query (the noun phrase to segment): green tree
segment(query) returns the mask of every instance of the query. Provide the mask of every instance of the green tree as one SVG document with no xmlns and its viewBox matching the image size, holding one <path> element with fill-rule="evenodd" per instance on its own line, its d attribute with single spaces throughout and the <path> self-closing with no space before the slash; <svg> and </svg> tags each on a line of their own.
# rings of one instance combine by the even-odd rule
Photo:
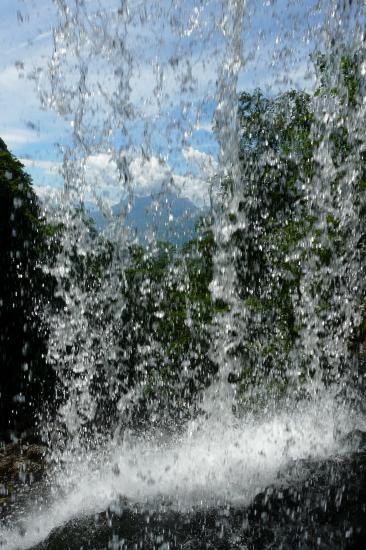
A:
<svg viewBox="0 0 366 550">
<path fill-rule="evenodd" d="M 47 332 L 42 320 L 42 305 L 52 292 L 50 280 L 43 274 L 42 265 L 48 252 L 46 241 L 50 231 L 41 216 L 38 201 L 33 189 L 31 178 L 23 171 L 23 166 L 8 150 L 4 142 L 0 139 L 0 339 L 0 429 L 2 433 L 18 432 L 26 428 L 34 427 L 35 413 L 40 410 L 52 389 L 52 376 L 45 362 Z"/>
<path fill-rule="evenodd" d="M 210 344 L 209 328 L 212 320 L 213 308 L 209 287 L 212 276 L 212 258 L 213 238 L 211 232 L 203 222 L 196 238 L 180 248 L 165 242 L 158 242 L 156 248 L 151 250 L 138 246 L 132 247 L 130 251 L 130 265 L 126 271 L 123 294 L 125 306 L 121 314 L 119 348 L 121 352 L 118 361 L 121 377 L 121 399 L 131 391 L 135 401 L 134 424 L 143 424 L 147 421 L 168 428 L 173 419 L 175 426 L 193 414 L 192 404 L 197 393 L 209 384 L 216 367 L 208 355 Z"/>
<path fill-rule="evenodd" d="M 304 185 L 314 172 L 311 131 L 313 117 L 311 111 L 311 97 L 303 92 L 291 91 L 272 98 L 265 97 L 259 89 L 252 94 L 243 93 L 239 96 L 240 152 L 241 178 L 236 184 L 225 184 L 223 202 L 227 204 L 223 212 L 231 236 L 226 246 L 227 263 L 234 266 L 235 273 L 233 302 L 228 304 L 233 318 L 231 323 L 233 327 L 229 336 L 228 360 L 237 366 L 228 378 L 234 383 L 239 383 L 242 392 L 260 384 L 264 393 L 272 389 L 282 391 L 287 383 L 288 354 L 297 336 L 293 302 L 293 295 L 298 293 L 301 273 L 298 259 L 292 258 L 292 250 L 306 232 L 311 223 L 304 199 Z"/>
<path fill-rule="evenodd" d="M 235 184 L 231 181 L 224 182 L 222 196 L 222 214 L 231 236 L 226 247 L 226 264 L 235 266 L 234 292 L 229 305 L 232 329 L 228 339 L 228 360 L 238 365 L 228 377 L 244 391 L 260 387 L 264 395 L 273 390 L 278 394 L 285 390 L 295 371 L 300 375 L 294 385 L 299 389 L 299 383 L 316 375 L 330 382 L 349 361 L 346 342 L 356 328 L 361 303 L 365 290 L 363 280 L 365 241 L 365 162 L 362 106 L 365 85 L 362 76 L 364 56 L 358 51 L 336 56 L 320 56 L 317 61 L 320 86 L 313 96 L 304 92 L 290 91 L 275 97 L 266 97 L 258 90 L 252 94 L 242 93 L 239 98 L 240 148 L 241 178 Z M 356 314 L 346 304 L 353 303 Z"/>
</svg>

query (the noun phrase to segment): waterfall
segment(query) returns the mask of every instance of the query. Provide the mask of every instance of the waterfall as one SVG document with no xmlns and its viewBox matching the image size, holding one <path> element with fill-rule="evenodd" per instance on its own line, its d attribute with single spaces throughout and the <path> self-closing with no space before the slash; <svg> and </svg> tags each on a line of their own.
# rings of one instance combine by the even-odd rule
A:
<svg viewBox="0 0 366 550">
<path fill-rule="evenodd" d="M 63 189 L 59 201 L 46 207 L 47 220 L 56 228 L 56 252 L 44 269 L 55 279 L 55 301 L 43 312 L 49 331 L 47 364 L 56 374 L 55 401 L 41 420 L 43 438 L 48 444 L 50 489 L 43 503 L 36 494 L 37 510 L 27 510 L 22 520 L 26 536 L 10 524 L 0 531 L 6 548 L 30 548 L 73 517 L 102 513 L 111 505 L 123 513 L 123 498 L 135 509 L 187 511 L 228 505 L 247 506 L 292 461 L 310 457 L 323 460 L 342 451 L 342 437 L 356 426 L 365 424 L 359 383 L 363 374 L 357 349 L 365 296 L 365 57 L 364 14 L 360 3 L 331 0 L 325 2 L 232 0 L 54 0 L 53 54 L 49 60 L 47 77 L 39 83 L 40 102 L 66 122 L 70 133 L 58 147 L 62 160 Z M 152 222 L 141 239 L 127 221 L 139 200 L 151 194 L 150 211 L 163 218 L 168 236 L 180 233 L 173 209 L 175 200 L 189 197 L 201 214 L 195 238 L 181 246 L 159 238 L 159 231 Z M 104 219 L 103 230 L 91 223 L 91 204 Z"/>
</svg>

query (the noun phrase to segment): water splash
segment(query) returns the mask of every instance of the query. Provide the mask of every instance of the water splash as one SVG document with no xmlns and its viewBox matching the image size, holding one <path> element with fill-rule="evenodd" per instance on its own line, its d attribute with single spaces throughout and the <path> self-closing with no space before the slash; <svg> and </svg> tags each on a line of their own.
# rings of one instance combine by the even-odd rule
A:
<svg viewBox="0 0 366 550">
<path fill-rule="evenodd" d="M 126 396 L 125 380 L 129 377 L 128 368 L 123 368 L 118 339 L 123 329 L 117 315 L 124 310 L 121 288 L 125 285 L 125 272 L 130 266 L 129 249 L 134 240 L 124 225 L 124 219 L 134 200 L 134 193 L 139 193 L 149 175 L 158 182 L 160 193 L 182 193 L 194 176 L 196 184 L 207 185 L 197 171 L 197 151 L 189 147 L 189 138 L 199 126 L 213 99 L 210 60 L 202 57 L 202 47 L 210 41 L 215 32 L 215 25 L 207 27 L 206 23 L 218 7 L 217 3 L 203 2 L 183 7 L 174 2 L 126 3 L 113 2 L 105 9 L 80 2 L 56 2 L 60 25 L 55 30 L 55 50 L 50 65 L 49 89 L 42 92 L 43 104 L 53 108 L 70 123 L 72 144 L 63 146 L 63 168 L 66 208 L 60 216 L 65 226 L 61 244 L 62 251 L 52 272 L 58 280 L 59 292 L 67 306 L 54 317 L 49 348 L 49 361 L 55 365 L 66 400 L 60 412 L 60 420 L 69 435 L 77 438 L 96 418 L 99 398 L 92 389 L 102 378 L 108 394 L 117 401 L 121 417 L 128 415 L 128 409 L 138 402 L 145 387 L 136 385 Z M 114 201 L 127 201 L 119 219 L 108 225 L 108 240 L 113 243 L 107 277 L 98 288 L 89 284 L 71 267 L 77 263 L 90 262 L 90 254 L 96 261 L 105 254 L 103 239 L 93 238 L 84 223 L 83 208 L 77 216 L 75 205 L 92 199 L 107 213 L 108 201 L 105 197 L 109 181 Z M 164 353 L 159 341 L 150 341 L 146 348 L 153 350 L 162 362 Z M 175 173 L 170 164 L 178 154 L 181 173 Z M 134 369 L 143 371 L 150 357 L 145 357 Z M 161 27 L 158 38 L 152 24 L 155 19 Z M 146 237 L 154 250 L 154 235 Z M 90 167 L 98 165 L 98 174 Z M 141 88 L 141 78 L 147 83 Z M 210 48 L 217 46 L 215 39 Z"/>
<path fill-rule="evenodd" d="M 171 159 L 185 150 L 186 170 L 196 173 L 189 162 L 198 157 L 187 149 L 202 118 L 212 115 L 218 149 L 214 177 L 211 172 L 214 241 L 216 246 L 213 279 L 210 286 L 214 303 L 225 305 L 212 324 L 211 358 L 218 368 L 207 389 L 193 404 L 193 415 L 198 408 L 219 419 L 230 409 L 259 408 L 284 395 L 291 401 L 323 389 L 323 383 L 338 377 L 351 363 L 348 342 L 360 318 L 359 304 L 365 291 L 360 246 L 363 206 L 359 191 L 361 174 L 354 173 L 362 164 L 363 89 L 355 90 L 356 104 L 350 100 L 342 64 L 347 51 L 361 59 L 363 40 L 358 9 L 331 2 L 321 10 L 315 3 L 308 18 L 317 16 L 321 39 L 315 46 L 315 55 L 324 50 L 328 66 L 320 70 L 313 94 L 291 91 L 270 99 L 261 95 L 241 96 L 238 109 L 238 85 L 246 66 L 245 35 L 256 16 L 250 3 L 231 1 L 192 2 L 183 7 L 175 2 L 112 3 L 107 9 L 81 2 L 56 2 L 60 26 L 55 30 L 55 50 L 50 66 L 50 89 L 41 96 L 45 104 L 54 108 L 70 122 L 72 144 L 64 146 L 65 208 L 60 215 L 65 224 L 60 255 L 54 270 L 65 307 L 53 318 L 48 360 L 55 365 L 65 398 L 59 412 L 59 429 L 51 423 L 52 438 L 61 428 L 78 456 L 82 445 L 128 425 L 147 389 L 153 371 L 154 385 L 162 384 L 159 371 L 166 363 L 164 347 L 155 334 L 139 344 L 140 356 L 126 346 L 121 355 L 119 335 L 126 329 L 119 313 L 125 309 L 126 272 L 131 266 L 130 248 L 134 241 L 123 222 L 129 206 L 109 228 L 108 239 L 114 246 L 107 252 L 104 237 L 95 237 L 85 223 L 83 207 L 77 212 L 74 206 L 91 196 L 107 211 L 103 182 L 111 182 L 115 195 L 131 204 L 139 190 L 138 173 L 132 169 L 137 158 L 142 158 L 142 169 L 148 170 L 158 158 L 161 193 L 184 189 L 185 177 L 172 176 Z M 294 38 L 308 40 L 309 25 L 300 25 L 301 11 L 292 15 L 290 37 L 276 48 L 273 63 L 296 64 Z M 334 137 L 340 126 L 352 139 L 352 152 L 340 166 L 334 152 Z M 86 279 L 86 264 L 105 256 L 110 255 L 106 277 L 95 284 Z M 149 418 L 170 414 L 169 392 L 159 392 L 147 404 Z M 264 109 L 260 126 L 249 118 L 252 109 Z M 173 271 L 176 285 L 187 288 L 183 275 Z M 126 331 L 137 332 L 139 324 L 132 319 Z M 155 295 L 157 309 L 165 291 L 162 287 Z M 99 161 L 98 176 L 87 168 Z M 145 91 L 138 82 L 143 75 L 148 84 Z M 152 25 L 153 19 L 160 23 L 158 36 Z M 133 376 L 127 356 L 134 357 Z M 285 306 L 281 302 L 284 290 L 288 288 Z M 276 6 L 267 11 L 278 18 Z M 356 25 L 352 43 L 347 39 Z"/>
<path fill-rule="evenodd" d="M 266 97 L 261 90 L 239 96 L 238 128 L 234 134 L 242 142 L 230 145 L 232 173 L 226 171 L 217 201 L 216 241 L 220 243 L 215 260 L 216 274 L 211 286 L 214 298 L 229 305 L 227 312 L 216 317 L 217 329 L 213 351 L 220 361 L 220 386 L 225 386 L 231 402 L 235 394 L 240 407 L 248 399 L 261 402 L 263 394 L 288 395 L 291 400 L 298 391 L 312 394 L 323 390 L 325 384 L 340 378 L 346 386 L 358 374 L 357 359 L 349 344 L 361 321 L 360 305 L 365 294 L 363 252 L 364 194 L 361 190 L 364 170 L 362 137 L 358 128 L 364 119 L 364 96 L 361 60 L 365 42 L 360 22 L 364 17 L 355 6 L 329 2 L 318 23 L 323 40 L 317 41 L 312 56 L 318 72 L 314 92 L 293 90 Z"/>
<path fill-rule="evenodd" d="M 136 508 L 140 511 L 157 511 L 176 510 L 183 512 L 229 506 L 240 507 L 248 505 L 255 495 L 269 486 L 278 483 L 291 485 L 292 475 L 286 468 L 296 459 L 323 459 L 336 454 L 341 455 L 345 450 L 333 437 L 334 421 L 332 414 L 333 395 L 328 394 L 316 403 L 299 405 L 296 410 L 276 415 L 265 421 L 256 421 L 252 417 L 236 423 L 231 415 L 219 422 L 215 420 L 188 425 L 186 434 L 178 440 L 163 440 L 158 443 L 146 437 L 126 439 L 123 443 L 111 444 L 93 452 L 80 452 L 79 456 L 65 454 L 62 458 L 64 466 L 52 479 L 52 490 L 49 495 L 35 496 L 32 505 L 33 510 L 25 514 L 17 526 L 19 520 L 15 520 L 11 527 L 0 532 L 2 545 L 6 550 L 29 548 L 48 537 L 52 530 L 75 518 L 81 518 L 103 512 L 109 508 L 122 515 L 125 507 Z M 338 421 L 344 434 L 355 424 L 355 419 L 350 419 L 348 410 L 344 410 Z"/>
<path fill-rule="evenodd" d="M 55 223 L 61 223 L 60 252 L 50 270 L 56 280 L 60 308 L 48 314 L 50 329 L 48 360 L 57 373 L 60 405 L 56 416 L 44 426 L 56 466 L 51 478 L 52 492 L 39 512 L 26 514 L 21 529 L 5 529 L 0 533 L 8 548 L 27 548 L 45 538 L 53 528 L 77 516 L 102 511 L 122 497 L 142 507 L 167 506 L 182 511 L 201 506 L 218 506 L 226 502 L 244 506 L 292 460 L 306 457 L 323 458 L 341 451 L 339 438 L 361 421 L 353 409 L 338 403 L 342 384 L 350 385 L 351 357 L 348 343 L 361 319 L 359 305 L 365 294 L 362 242 L 365 205 L 361 193 L 364 156 L 363 124 L 365 112 L 362 18 L 358 7 L 330 1 L 323 10 L 316 1 L 303 25 L 304 13 L 300 8 L 275 39 L 275 54 L 264 66 L 276 82 L 280 67 L 298 66 L 295 41 L 305 40 L 302 58 L 307 57 L 310 20 L 315 18 L 324 38 L 316 45 L 315 52 L 324 51 L 326 58 L 318 58 L 317 92 L 289 90 L 287 78 L 268 94 L 251 91 L 238 96 L 252 57 L 259 61 L 252 45 L 246 49 L 246 34 L 258 15 L 272 14 L 275 21 L 283 7 L 294 11 L 302 2 L 280 2 L 257 8 L 250 0 L 152 1 L 111 1 L 106 9 L 98 2 L 56 0 L 58 24 L 54 31 L 54 53 L 50 63 L 48 88 L 42 90 L 43 105 L 56 110 L 71 126 L 70 142 L 62 145 L 64 190 L 61 204 L 49 213 Z M 142 336 L 139 315 L 126 321 L 122 314 L 127 308 L 127 271 L 133 268 L 135 239 L 124 222 L 136 196 L 144 192 L 148 176 L 156 183 L 159 195 L 182 194 L 200 184 L 211 201 L 215 250 L 210 288 L 215 315 L 209 330 L 211 369 L 190 401 L 180 392 L 183 385 L 194 385 L 199 377 L 191 355 L 181 358 L 179 375 L 171 382 L 166 374 L 167 353 L 153 328 Z M 141 281 L 141 303 L 151 295 L 157 320 L 162 316 L 161 305 L 172 287 L 189 295 L 187 269 L 177 269 L 173 258 L 168 262 L 167 279 L 161 286 L 150 280 Z M 95 202 L 110 222 L 106 233 L 97 235 L 88 223 L 85 202 Z M 204 125 L 215 131 L 202 151 L 194 148 Z M 147 257 L 159 250 L 154 234 L 147 236 Z M 350 59 L 359 87 L 353 85 L 343 59 Z M 118 218 L 112 216 L 110 205 L 121 200 L 124 205 Z M 144 429 L 134 427 L 144 398 Z M 188 306 L 184 326 L 193 327 L 192 314 Z M 142 338 L 138 345 L 128 344 L 136 333 Z M 89 276 L 103 266 L 103 277 Z M 121 350 L 121 334 L 125 335 L 126 346 Z M 343 154 L 336 149 L 343 138 Z M 262 41 L 271 34 L 258 32 Z M 153 386 L 154 398 L 145 399 Z M 185 418 L 178 422 L 177 409 Z M 335 381 L 328 393 L 326 386 Z"/>
</svg>

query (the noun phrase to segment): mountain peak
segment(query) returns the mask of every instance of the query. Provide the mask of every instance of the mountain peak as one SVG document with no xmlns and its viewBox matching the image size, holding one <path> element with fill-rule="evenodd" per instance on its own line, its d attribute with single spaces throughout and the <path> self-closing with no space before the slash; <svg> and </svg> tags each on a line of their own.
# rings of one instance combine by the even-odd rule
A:
<svg viewBox="0 0 366 550">
<path fill-rule="evenodd" d="M 148 234 L 154 233 L 156 240 L 162 240 L 169 241 L 175 244 L 181 244 L 193 238 L 195 234 L 195 226 L 201 211 L 190 199 L 184 197 L 180 197 L 173 192 L 169 192 L 153 194 L 146 196 L 135 197 L 126 216 L 126 223 L 136 235 L 137 239 L 141 242 L 145 242 Z M 105 229 L 108 225 L 108 221 L 99 210 L 92 208 L 88 212 L 94 220 L 99 230 Z M 124 208 L 128 207 L 128 201 L 125 199 L 111 207 L 114 216 L 118 216 Z"/>
</svg>

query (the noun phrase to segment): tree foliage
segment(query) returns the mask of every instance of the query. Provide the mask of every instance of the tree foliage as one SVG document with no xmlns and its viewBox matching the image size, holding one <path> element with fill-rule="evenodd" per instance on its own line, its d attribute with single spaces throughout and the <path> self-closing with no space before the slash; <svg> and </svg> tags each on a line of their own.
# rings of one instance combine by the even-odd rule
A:
<svg viewBox="0 0 366 550">
<path fill-rule="evenodd" d="M 97 405 L 94 416 L 85 411 L 86 422 L 96 422 L 113 430 L 119 422 L 132 421 L 135 426 L 176 424 L 192 415 L 196 398 L 212 382 L 224 357 L 213 358 L 215 330 L 223 322 L 228 337 L 225 347 L 226 358 L 233 367 L 227 377 L 242 396 L 274 393 L 281 396 L 291 383 L 297 392 L 302 382 L 313 377 L 317 368 L 326 382 L 331 380 L 332 361 L 331 338 L 343 340 L 350 335 L 359 340 L 365 337 L 365 321 L 360 322 L 358 333 L 352 314 L 338 307 L 343 298 L 360 306 L 365 293 L 362 285 L 346 297 L 341 293 L 363 277 L 352 272 L 365 255 L 366 163 L 362 117 L 365 86 L 362 76 L 364 68 L 362 52 L 355 51 L 333 57 L 320 55 L 316 60 L 319 86 L 314 94 L 294 90 L 270 97 L 258 90 L 239 94 L 238 113 L 240 132 L 239 181 L 224 180 L 214 207 L 225 222 L 229 237 L 218 252 L 211 219 L 203 219 L 194 239 L 179 247 L 163 241 L 153 246 L 131 246 L 121 257 L 116 245 L 97 233 L 83 209 L 74 208 L 75 236 L 71 243 L 61 237 L 62 228 L 51 227 L 42 219 L 32 183 L 20 164 L 0 141 L 0 232 L 1 418 L 11 419 L 6 427 L 16 427 L 20 411 L 36 411 L 55 385 L 45 361 L 47 331 L 39 313 L 46 304 L 64 314 L 64 337 L 57 350 L 54 367 L 60 370 L 60 381 L 71 381 L 59 392 L 61 403 L 85 387 Z M 232 299 L 213 299 L 210 287 L 217 253 L 227 262 L 220 267 L 234 271 Z M 42 264 L 52 265 L 57 252 L 68 266 L 59 282 L 75 306 L 68 311 L 54 297 L 55 281 L 43 273 Z M 75 329 L 69 322 L 83 298 L 83 319 Z M 81 350 L 93 364 L 92 374 L 79 365 Z M 310 350 L 303 344 L 313 338 L 317 347 Z M 303 302 L 311 303 L 314 311 L 304 308 Z M 298 376 L 294 386 L 293 374 L 296 369 Z"/>
<path fill-rule="evenodd" d="M 52 376 L 45 362 L 47 332 L 42 320 L 42 304 L 52 295 L 51 282 L 43 273 L 42 266 L 48 253 L 46 242 L 52 231 L 42 218 L 37 198 L 34 192 L 31 179 L 23 170 L 23 166 L 8 150 L 4 142 L 0 139 L 0 328 L 0 430 L 5 432 L 31 427 L 35 423 L 34 415 L 42 406 L 50 391 Z"/>
<path fill-rule="evenodd" d="M 223 210 L 231 236 L 227 244 L 227 262 L 236 266 L 235 308 L 230 303 L 237 329 L 232 331 L 229 355 L 240 365 L 230 377 L 244 392 L 256 386 L 268 391 L 284 392 L 294 371 L 300 375 L 296 385 L 316 374 L 329 382 L 349 359 L 343 352 L 346 340 L 357 332 L 357 316 L 340 305 L 348 301 L 360 305 L 364 290 L 361 273 L 354 273 L 364 266 L 365 222 L 365 168 L 364 137 L 360 128 L 364 90 L 362 57 L 357 51 L 334 58 L 320 56 L 317 62 L 320 86 L 313 95 L 298 91 L 290 91 L 274 97 L 266 97 L 258 90 L 251 94 L 243 92 L 239 97 L 240 149 L 241 175 L 239 182 L 223 183 Z M 304 303 L 314 304 L 312 311 Z"/>
</svg>

